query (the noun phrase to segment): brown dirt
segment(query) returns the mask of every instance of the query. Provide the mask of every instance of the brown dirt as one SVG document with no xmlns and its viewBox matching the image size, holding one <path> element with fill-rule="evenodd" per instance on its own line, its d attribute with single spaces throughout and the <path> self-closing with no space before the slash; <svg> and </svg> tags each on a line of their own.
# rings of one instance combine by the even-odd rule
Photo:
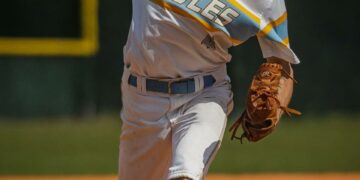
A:
<svg viewBox="0 0 360 180">
<path fill-rule="evenodd" d="M 325 174 L 263 174 L 255 175 L 251 174 L 235 175 L 210 175 L 206 177 L 206 180 L 360 180 L 360 173 L 343 174 L 335 173 L 329 173 Z M 116 176 L 0 176 L 0 180 L 116 180 Z"/>
</svg>

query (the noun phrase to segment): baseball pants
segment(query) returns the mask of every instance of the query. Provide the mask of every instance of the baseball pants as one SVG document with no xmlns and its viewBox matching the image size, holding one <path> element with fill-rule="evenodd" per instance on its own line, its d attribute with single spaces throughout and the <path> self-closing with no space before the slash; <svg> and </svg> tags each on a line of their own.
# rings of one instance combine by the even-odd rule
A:
<svg viewBox="0 0 360 180">
<path fill-rule="evenodd" d="M 150 92 L 145 91 L 143 78 L 139 77 L 138 80 L 139 87 L 132 86 L 127 83 L 130 74 L 129 70 L 125 68 L 121 84 L 123 107 L 121 112 L 122 128 L 120 139 L 119 174 L 119 179 L 124 180 L 162 180 L 171 179 L 179 177 L 187 177 L 195 180 L 202 179 L 207 172 L 207 170 L 219 147 L 224 133 L 228 114 L 232 111 L 233 104 L 231 87 L 226 72 L 225 66 L 216 71 L 206 74 L 211 74 L 215 77 L 216 81 L 214 85 L 205 89 L 201 89 L 201 80 L 203 75 L 198 75 L 197 87 L 197 91 L 189 94 L 173 95 Z"/>
</svg>

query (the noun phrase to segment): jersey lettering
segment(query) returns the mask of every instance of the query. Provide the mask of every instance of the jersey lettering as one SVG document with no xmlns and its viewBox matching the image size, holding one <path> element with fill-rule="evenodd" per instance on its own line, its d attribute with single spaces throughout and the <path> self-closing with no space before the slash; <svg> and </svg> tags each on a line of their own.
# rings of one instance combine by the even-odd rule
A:
<svg viewBox="0 0 360 180">
<path fill-rule="evenodd" d="M 202 16 L 215 23 L 221 26 L 224 26 L 230 23 L 236 18 L 241 15 L 238 12 L 230 7 L 227 7 L 225 3 L 224 3 L 219 0 L 212 0 L 208 1 L 200 0 L 170 0 L 179 4 L 184 4 L 185 2 L 189 2 L 187 6 L 186 7 L 190 10 L 196 13 L 200 13 Z M 206 8 L 200 8 L 197 4 L 199 3 L 209 3 L 204 7 Z"/>
<path fill-rule="evenodd" d="M 173 1 L 178 3 L 181 4 L 182 4 L 188 0 L 173 0 Z"/>
<path fill-rule="evenodd" d="M 241 3 L 237 0 L 149 0 L 170 11 L 178 14 L 192 19 L 196 21 L 202 25 L 208 30 L 212 32 L 221 31 L 225 33 L 233 43 L 237 45 L 240 44 L 256 34 L 259 31 L 261 18 L 252 12 Z"/>
<path fill-rule="evenodd" d="M 288 47 L 288 39 L 286 11 L 285 7 L 277 7 L 281 12 L 282 10 L 284 14 L 274 20 L 266 17 L 263 17 L 258 9 L 253 10 L 245 5 L 248 3 L 239 0 L 148 0 L 170 11 L 194 20 L 211 32 L 221 31 L 227 35 L 232 43 L 237 45 L 256 35 L 260 37 L 263 36 L 273 41 L 278 42 Z M 273 0 L 258 0 L 260 4 L 260 1 L 275 3 Z M 248 0 L 251 1 L 258 1 L 256 0 Z M 283 0 L 278 1 L 283 3 Z"/>
<path fill-rule="evenodd" d="M 199 13 L 201 11 L 201 7 L 200 9 L 196 4 L 198 1 L 199 0 L 194 0 L 190 2 L 187 7 L 188 8 L 195 12 Z"/>
<path fill-rule="evenodd" d="M 222 24 L 225 25 L 230 23 L 236 18 L 241 15 L 233 9 L 232 8 L 228 8 L 224 10 L 220 15 L 220 16 L 222 19 Z"/>
</svg>

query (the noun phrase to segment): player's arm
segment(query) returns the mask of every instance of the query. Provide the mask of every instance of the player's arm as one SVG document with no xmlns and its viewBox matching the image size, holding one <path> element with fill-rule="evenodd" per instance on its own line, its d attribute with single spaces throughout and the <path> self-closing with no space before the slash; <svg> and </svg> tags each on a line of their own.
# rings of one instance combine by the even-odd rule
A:
<svg viewBox="0 0 360 180">
<path fill-rule="evenodd" d="M 290 43 L 287 24 L 288 24 L 288 17 L 287 19 L 288 14 L 286 8 L 284 0 L 273 0 L 267 9 L 263 14 L 262 22 L 263 22 L 259 32 L 257 36 L 262 52 L 264 58 L 271 59 L 279 59 L 275 61 L 283 60 L 289 62 L 293 64 L 297 64 L 300 62 L 298 58 L 295 54 L 290 47 Z"/>
</svg>

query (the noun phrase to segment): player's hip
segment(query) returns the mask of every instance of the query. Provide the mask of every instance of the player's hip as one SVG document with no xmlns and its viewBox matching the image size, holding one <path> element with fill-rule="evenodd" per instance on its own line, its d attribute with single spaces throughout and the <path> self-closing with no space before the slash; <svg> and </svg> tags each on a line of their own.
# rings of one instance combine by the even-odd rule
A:
<svg viewBox="0 0 360 180">
<path fill-rule="evenodd" d="M 214 71 L 205 73 L 192 77 L 184 79 L 166 80 L 159 80 L 133 74 L 126 66 L 124 69 L 121 86 L 123 107 L 122 108 L 122 119 L 126 121 L 138 121 L 139 119 L 152 122 L 158 121 L 160 123 L 166 114 L 179 108 L 185 105 L 201 103 L 205 101 L 212 101 L 220 105 L 226 114 L 230 113 L 232 109 L 232 99 L 233 95 L 229 79 L 226 72 L 226 67 L 225 66 Z"/>
</svg>

